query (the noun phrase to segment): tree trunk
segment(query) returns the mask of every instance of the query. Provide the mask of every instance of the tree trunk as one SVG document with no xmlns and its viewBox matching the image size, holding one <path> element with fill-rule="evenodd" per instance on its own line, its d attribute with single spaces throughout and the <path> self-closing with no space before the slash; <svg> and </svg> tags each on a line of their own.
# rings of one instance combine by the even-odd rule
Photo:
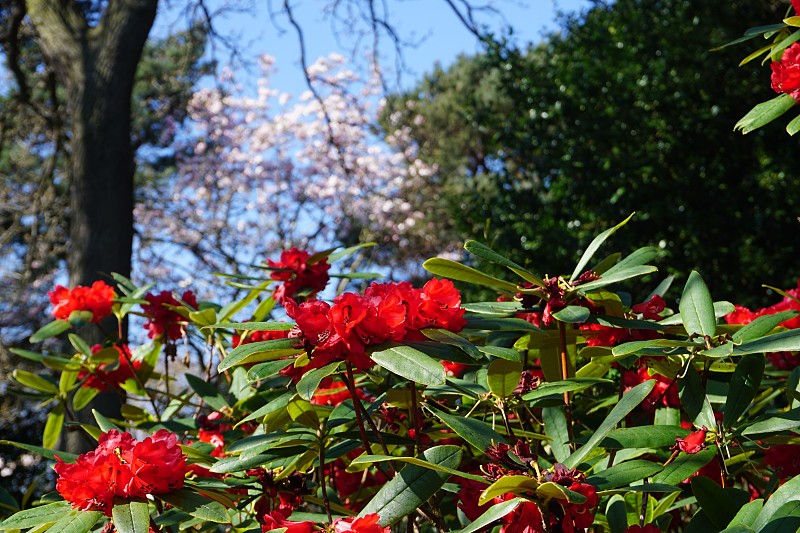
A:
<svg viewBox="0 0 800 533">
<path fill-rule="evenodd" d="M 37 42 L 67 93 L 68 114 L 71 122 L 70 153 L 70 251 L 68 263 L 70 285 L 88 285 L 113 271 L 130 277 L 133 233 L 134 175 L 134 155 L 131 143 L 131 103 L 135 72 L 146 40 L 156 15 L 158 0 L 109 0 L 96 26 L 91 26 L 70 0 L 27 0 L 28 13 L 37 33 Z M 114 395 L 100 395 L 91 406 L 107 416 L 120 417 L 120 400 Z M 74 453 L 85 450 L 87 444 L 77 432 L 67 432 L 66 450 Z M 82 411 L 90 418 L 81 422 L 91 421 L 91 409 Z M 96 330 L 87 328 L 86 334 L 95 334 Z M 85 338 L 90 343 L 100 339 Z"/>
</svg>

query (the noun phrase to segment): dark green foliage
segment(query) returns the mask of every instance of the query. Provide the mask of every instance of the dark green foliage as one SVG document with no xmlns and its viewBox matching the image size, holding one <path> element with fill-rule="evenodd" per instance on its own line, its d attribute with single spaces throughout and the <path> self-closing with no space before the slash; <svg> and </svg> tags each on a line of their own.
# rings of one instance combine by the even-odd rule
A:
<svg viewBox="0 0 800 533">
<path fill-rule="evenodd" d="M 424 160 L 440 165 L 435 186 L 441 188 L 459 237 L 483 238 L 496 249 L 526 249 L 525 256 L 512 258 L 538 273 L 558 274 L 575 261 L 595 233 L 635 211 L 639 212 L 615 241 L 628 251 L 645 242 L 661 247 L 672 272 L 685 276 L 693 269 L 700 271 L 714 294 L 748 305 L 744 289 L 764 282 L 791 287 L 800 274 L 797 250 L 800 243 L 800 195 L 794 173 L 800 159 L 796 140 L 787 139 L 780 125 L 743 137 L 732 132 L 733 126 L 755 103 L 772 97 L 768 69 L 758 65 L 736 66 L 749 49 L 732 47 L 716 53 L 707 50 L 740 36 L 748 27 L 779 20 L 786 12 L 788 2 L 731 1 L 722 6 L 700 0 L 622 0 L 596 3 L 588 12 L 564 19 L 562 33 L 551 36 L 538 47 L 522 51 L 499 44 L 472 58 L 461 58 L 448 70 L 437 69 L 410 93 L 393 99 Z M 426 120 L 414 123 L 416 113 Z M 400 106 L 406 98 L 414 104 Z"/>
</svg>

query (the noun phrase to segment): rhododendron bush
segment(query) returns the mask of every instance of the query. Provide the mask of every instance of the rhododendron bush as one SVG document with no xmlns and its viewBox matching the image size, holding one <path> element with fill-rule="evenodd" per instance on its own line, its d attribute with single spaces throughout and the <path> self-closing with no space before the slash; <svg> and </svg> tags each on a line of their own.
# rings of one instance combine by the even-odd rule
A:
<svg viewBox="0 0 800 533">
<path fill-rule="evenodd" d="M 200 301 L 192 291 L 137 286 L 117 275 L 112 284 L 52 290 L 54 320 L 32 336 L 33 343 L 63 335 L 73 348 L 65 353 L 17 350 L 17 355 L 43 364 L 42 373 L 14 372 L 20 388 L 50 410 L 41 446 L 14 445 L 54 461 L 55 491 L 0 522 L 0 529 L 80 533 L 115 529 L 123 533 L 189 530 L 328 532 L 438 531 L 563 532 L 756 531 L 795 531 L 800 525 L 797 501 L 800 485 L 800 288 L 773 289 L 781 299 L 756 310 L 713 300 L 701 275 L 694 271 L 681 285 L 656 273 L 657 248 L 644 247 L 628 255 L 595 256 L 627 220 L 599 234 L 569 275 L 539 275 L 520 266 L 517 252 L 503 253 L 471 240 L 464 247 L 473 257 L 507 268 L 507 276 L 493 277 L 465 264 L 437 257 L 423 265 L 435 277 L 424 283 L 369 281 L 358 291 L 333 293 L 330 278 L 342 277 L 361 282 L 370 276 L 340 270 L 341 261 L 362 247 L 316 253 L 291 248 L 263 265 L 264 276 L 234 279 L 247 295 L 231 303 Z M 76 423 L 74 416 L 102 391 L 123 399 L 122 417 L 111 419 L 95 412 L 95 424 Z M 189 336 L 202 341 L 208 366 L 175 371 Z M 60 435 L 79 430 L 97 442 L 80 456 L 56 450 Z M 133 346 L 122 327 L 108 327 L 132 314 L 144 316 L 148 343 Z M 474 284 L 497 291 L 493 301 L 464 302 L 458 284 Z M 102 330 L 106 342 L 92 347 L 84 338 L 86 330 Z"/>
</svg>

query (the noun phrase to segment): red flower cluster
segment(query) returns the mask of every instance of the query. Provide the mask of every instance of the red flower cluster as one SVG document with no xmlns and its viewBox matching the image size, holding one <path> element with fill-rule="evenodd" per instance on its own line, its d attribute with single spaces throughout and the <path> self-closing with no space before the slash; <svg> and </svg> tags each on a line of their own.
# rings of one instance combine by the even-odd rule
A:
<svg viewBox="0 0 800 533">
<path fill-rule="evenodd" d="M 421 289 L 415 289 L 409 282 L 393 283 L 374 283 L 367 288 L 363 296 L 353 293 L 344 293 L 335 299 L 333 305 L 314 299 L 298 304 L 289 298 L 285 304 L 288 315 L 297 322 L 300 336 L 304 341 L 312 361 L 303 371 L 323 366 L 337 360 L 347 360 L 361 370 L 366 370 L 375 365 L 365 352 L 366 346 L 377 345 L 386 341 L 425 340 L 419 330 L 429 327 L 437 327 L 456 332 L 461 330 L 465 325 L 459 292 L 449 280 L 432 279 Z"/>
<path fill-rule="evenodd" d="M 391 527 L 383 527 L 378 523 L 380 519 L 379 514 L 371 513 L 361 517 L 356 517 L 338 518 L 332 523 L 334 533 L 346 533 L 350 532 L 357 533 L 390 533 Z"/>
<path fill-rule="evenodd" d="M 287 520 L 288 516 L 283 513 L 279 510 L 275 510 L 265 514 L 261 518 L 261 527 L 262 533 L 278 529 L 286 528 L 284 533 L 310 533 L 315 530 L 315 524 L 311 521 L 293 521 Z"/>
<path fill-rule="evenodd" d="M 56 488 L 65 500 L 70 501 L 75 508 L 83 510 L 98 510 L 110 517 L 115 498 L 143 498 L 150 494 L 164 494 L 182 487 L 187 469 L 185 458 L 178 444 L 176 435 L 162 429 L 141 442 L 134 440 L 129 433 L 112 430 L 100 436 L 96 450 L 78 456 L 76 463 L 69 464 L 56 457 L 58 461 L 54 468 L 58 476 Z"/>
<path fill-rule="evenodd" d="M 598 324 L 585 324 L 580 326 L 581 334 L 586 338 L 588 346 L 605 346 L 612 347 L 627 342 L 655 339 L 661 336 L 654 330 L 630 329 L 605 326 Z M 660 313 L 667 307 L 664 301 L 659 295 L 654 295 L 650 300 L 633 306 L 632 311 L 644 319 L 651 320 L 661 320 Z"/>
<path fill-rule="evenodd" d="M 178 313 L 166 306 L 182 307 L 182 304 L 168 291 L 163 291 L 157 295 L 149 293 L 143 298 L 149 302 L 141 306 L 148 319 L 144 326 L 148 331 L 148 337 L 152 339 L 158 339 L 165 336 L 167 340 L 177 340 L 184 336 L 187 320 Z M 185 291 L 180 299 L 191 307 L 197 310 L 197 301 L 193 292 Z"/>
<path fill-rule="evenodd" d="M 800 100 L 800 43 L 794 43 L 784 51 L 780 61 L 775 61 L 771 63 L 771 86 L 776 92 L 789 94 L 796 100 Z"/>
<path fill-rule="evenodd" d="M 788 296 L 784 297 L 781 301 L 773 305 L 752 311 L 744 306 L 736 305 L 734 311 L 724 317 L 727 324 L 740 324 L 744 325 L 761 316 L 774 314 L 786 311 L 800 311 L 800 280 L 798 280 L 798 284 L 796 288 L 785 291 Z M 795 329 L 800 328 L 800 315 L 779 324 L 781 326 L 788 329 Z M 800 43 L 796 43 L 798 47 L 800 51 Z"/>
<path fill-rule="evenodd" d="M 100 364 L 94 372 L 90 372 L 86 370 L 81 370 L 78 376 L 78 380 L 86 379 L 82 386 L 108 392 L 119 389 L 128 379 L 132 379 L 141 366 L 141 361 L 132 361 L 132 365 L 128 362 L 131 357 L 131 353 L 127 345 L 122 348 L 116 345 L 112 347 L 119 353 L 118 361 Z M 99 352 L 103 348 L 99 343 L 91 347 L 92 354 Z"/>
<path fill-rule="evenodd" d="M 71 290 L 58 284 L 53 291 L 48 292 L 49 298 L 54 307 L 52 313 L 56 319 L 68 319 L 73 311 L 88 311 L 92 313 L 91 323 L 98 323 L 110 315 L 115 295 L 114 288 L 101 281 L 95 281 L 91 287 L 77 286 Z"/>
<path fill-rule="evenodd" d="M 622 374 L 622 381 L 626 392 L 636 386 L 648 380 L 652 379 L 656 380 L 655 386 L 642 403 L 642 407 L 646 410 L 653 409 L 659 405 L 678 408 L 681 407 L 679 393 L 676 381 L 668 378 L 660 374 L 651 375 L 646 367 L 642 366 L 635 370 L 625 370 Z"/>
<path fill-rule="evenodd" d="M 301 295 L 305 298 L 312 297 L 317 293 L 325 288 L 329 280 L 328 271 L 330 267 L 326 257 L 309 265 L 308 260 L 312 255 L 306 251 L 294 248 L 282 252 L 279 261 L 268 260 L 269 267 L 277 270 L 270 274 L 271 279 L 285 282 L 275 290 L 274 299 L 282 304 L 288 299 L 295 299 Z"/>
<path fill-rule="evenodd" d="M 786 444 L 769 446 L 765 452 L 764 460 L 764 464 L 773 469 L 781 480 L 800 475 L 800 445 Z"/>
<path fill-rule="evenodd" d="M 636 525 L 629 526 L 623 533 L 661 533 L 661 531 L 655 524 L 649 523 L 644 526 Z"/>
</svg>

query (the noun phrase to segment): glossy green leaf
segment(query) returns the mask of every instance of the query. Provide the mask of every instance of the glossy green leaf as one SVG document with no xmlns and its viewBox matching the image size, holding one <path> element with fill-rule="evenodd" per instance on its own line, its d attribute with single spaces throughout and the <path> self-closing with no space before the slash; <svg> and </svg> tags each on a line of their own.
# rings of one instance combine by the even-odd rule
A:
<svg viewBox="0 0 800 533">
<path fill-rule="evenodd" d="M 637 249 L 633 252 L 616 263 L 603 273 L 604 276 L 614 275 L 619 271 L 625 270 L 629 268 L 644 265 L 658 256 L 659 252 L 657 248 L 650 246 Z"/>
<path fill-rule="evenodd" d="M 732 339 L 737 344 L 755 340 L 765 335 L 771 331 L 781 323 L 798 315 L 798 311 L 786 311 L 773 314 L 764 315 L 756 318 L 751 322 L 747 324 L 733 334 Z"/>
<path fill-rule="evenodd" d="M 61 373 L 59 380 L 59 391 L 62 396 L 66 396 L 70 392 L 77 381 L 78 373 L 77 371 L 67 371 Z"/>
<path fill-rule="evenodd" d="M 680 453 L 676 459 L 668 465 L 659 473 L 652 477 L 652 482 L 657 483 L 671 485 L 677 485 L 688 478 L 712 460 L 717 452 L 716 447 L 712 446 L 695 454 Z"/>
<path fill-rule="evenodd" d="M 586 496 L 580 493 L 571 490 L 559 484 L 552 482 L 545 482 L 535 488 L 535 495 L 543 499 L 552 499 L 566 500 L 572 503 L 584 503 L 586 500 Z"/>
<path fill-rule="evenodd" d="M 14 514 L 0 523 L 0 530 L 19 529 L 25 529 L 44 524 L 56 522 L 62 516 L 72 510 L 72 506 L 69 502 L 61 501 L 21 511 Z"/>
<path fill-rule="evenodd" d="M 689 418 L 697 427 L 706 426 L 704 427 L 711 428 L 716 426 L 716 420 L 711 406 L 704 389 L 701 378 L 692 365 L 690 365 L 685 372 L 684 376 L 678 379 L 679 392 L 681 403 Z"/>
<path fill-rule="evenodd" d="M 699 273 L 693 270 L 690 274 L 681 297 L 679 307 L 681 320 L 688 335 L 713 336 L 716 330 L 716 321 L 711 294 Z"/>
<path fill-rule="evenodd" d="M 70 343 L 76 351 L 80 353 L 86 357 L 91 357 L 92 351 L 89 345 L 79 335 L 72 333 L 68 333 L 68 339 Z"/>
<path fill-rule="evenodd" d="M 80 363 L 66 358 L 53 356 L 16 348 L 10 347 L 8 351 L 26 359 L 42 363 L 44 365 L 50 368 L 61 371 L 70 371 L 79 370 L 81 367 Z"/>
<path fill-rule="evenodd" d="M 590 312 L 588 308 L 581 306 L 567 306 L 552 315 L 552 316 L 561 322 L 573 324 L 582 324 L 589 318 Z"/>
<path fill-rule="evenodd" d="M 626 487 L 632 483 L 651 476 L 659 472 L 663 469 L 662 465 L 644 460 L 633 460 L 616 464 L 613 466 L 591 476 L 587 478 L 587 482 L 600 490 L 622 487 Z"/>
<path fill-rule="evenodd" d="M 481 360 L 483 357 L 479 349 L 465 338 L 455 333 L 442 328 L 426 328 L 421 331 L 425 336 L 433 341 L 457 347 L 475 360 Z"/>
<path fill-rule="evenodd" d="M 36 390 L 55 396 L 59 394 L 59 390 L 58 386 L 47 379 L 36 374 L 24 370 L 16 369 L 12 373 L 12 377 L 21 384 Z"/>
<path fill-rule="evenodd" d="M 510 513 L 521 503 L 525 501 L 523 498 L 513 498 L 513 499 L 497 504 L 491 506 L 488 510 L 466 527 L 460 530 L 453 531 L 452 533 L 474 533 L 483 530 L 489 525 Z"/>
<path fill-rule="evenodd" d="M 209 325 L 205 328 L 224 328 L 239 331 L 287 331 L 292 329 L 295 324 L 291 322 L 278 322 L 274 321 L 262 322 L 257 322 L 226 322 Z"/>
<path fill-rule="evenodd" d="M 765 367 L 765 357 L 761 355 L 746 355 L 737 364 L 731 380 L 723 415 L 723 425 L 726 429 L 731 427 L 747 409 L 757 393 L 759 388 Z"/>
<path fill-rule="evenodd" d="M 444 368 L 440 363 L 422 352 L 409 346 L 400 345 L 374 352 L 370 355 L 371 359 L 382 367 L 395 374 L 422 385 L 440 385 L 445 383 L 446 375 Z"/>
<path fill-rule="evenodd" d="M 465 243 L 464 248 L 475 256 L 480 257 L 494 263 L 507 267 L 522 277 L 523 279 L 544 288 L 544 282 L 539 278 L 525 269 L 525 268 L 512 261 L 479 242 L 470 240 Z"/>
<path fill-rule="evenodd" d="M 296 339 L 287 339 L 289 338 L 250 343 L 240 346 L 231 351 L 225 359 L 219 364 L 218 368 L 219 372 L 223 372 L 228 369 L 240 364 L 274 360 L 304 352 L 300 342 Z"/>
<path fill-rule="evenodd" d="M 602 440 L 600 446 L 609 449 L 662 448 L 674 446 L 677 437 L 685 437 L 691 432 L 679 426 L 665 425 L 655 425 L 653 426 L 639 426 L 627 428 L 622 428 L 611 431 L 606 438 Z"/>
<path fill-rule="evenodd" d="M 614 233 L 628 222 L 633 217 L 635 213 L 633 213 L 624 220 L 613 227 L 606 230 L 601 233 L 594 238 L 582 255 L 569 279 L 570 282 L 574 281 L 583 271 L 595 253 L 606 240 Z"/>
<path fill-rule="evenodd" d="M 507 398 L 513 395 L 514 391 L 519 383 L 522 372 L 522 363 L 503 359 L 496 359 L 490 363 L 487 373 L 487 381 L 490 391 L 496 396 L 500 398 Z"/>
<path fill-rule="evenodd" d="M 800 408 L 796 408 L 784 413 L 772 414 L 764 420 L 751 424 L 742 431 L 742 435 L 751 435 L 775 433 L 792 430 L 800 427 Z"/>
<path fill-rule="evenodd" d="M 218 502 L 210 499 L 185 488 L 168 493 L 155 495 L 157 498 L 201 520 L 219 523 L 230 523 L 228 513 L 224 506 Z"/>
<path fill-rule="evenodd" d="M 103 415 L 97 410 L 93 409 L 92 413 L 98 426 L 103 432 L 107 432 L 114 429 L 121 431 L 119 427 Z"/>
<path fill-rule="evenodd" d="M 41 342 L 47 339 L 58 335 L 71 328 L 69 321 L 61 319 L 50 322 L 32 334 L 28 341 L 33 344 Z"/>
<path fill-rule="evenodd" d="M 795 476 L 787 481 L 776 490 L 766 501 L 761 512 L 752 525 L 753 530 L 760 531 L 766 528 L 771 521 L 779 516 L 779 512 L 784 505 L 793 503 L 796 504 L 800 503 L 797 497 L 800 492 L 800 476 Z"/>
<path fill-rule="evenodd" d="M 562 462 L 569 468 L 576 468 L 591 452 L 616 426 L 625 417 L 643 401 L 653 388 L 655 384 L 655 380 L 649 380 L 640 384 L 626 392 L 592 436 L 584 445 Z"/>
<path fill-rule="evenodd" d="M 414 511 L 436 493 L 451 475 L 415 465 L 407 465 L 399 471 L 397 475 L 386 483 L 370 501 L 361 512 L 360 516 L 376 512 L 380 517 L 380 524 L 385 527 L 394 524 Z M 462 452 L 460 447 L 446 445 L 429 448 L 423 452 L 423 459 L 431 463 L 440 465 L 453 469 L 457 468 L 461 462 Z"/>
<path fill-rule="evenodd" d="M 337 371 L 340 365 L 339 360 L 322 367 L 306 372 L 297 383 L 296 388 L 298 395 L 305 400 L 310 401 L 314 394 L 318 388 L 321 381 Z"/>
<path fill-rule="evenodd" d="M 742 118 L 734 125 L 734 130 L 741 130 L 743 134 L 749 133 L 765 125 L 779 117 L 796 105 L 796 101 L 789 94 L 781 94 L 780 96 L 759 104 L 754 107 Z"/>
<path fill-rule="evenodd" d="M 598 378 L 579 378 L 578 377 L 554 382 L 548 382 L 542 383 L 535 389 L 523 395 L 521 399 L 530 402 L 553 395 L 561 395 L 565 392 L 572 392 L 584 390 L 595 385 L 612 383 L 610 380 Z"/>
<path fill-rule="evenodd" d="M 95 524 L 103 517 L 103 513 L 96 511 L 82 511 L 74 509 L 65 515 L 60 515 L 60 519 L 47 529 L 48 533 L 86 533 L 92 530 Z"/>
<path fill-rule="evenodd" d="M 494 498 L 508 493 L 519 494 L 525 494 L 534 491 L 539 485 L 538 481 L 531 477 L 523 475 L 506 475 L 494 482 L 482 492 L 479 501 L 479 505 L 483 505 L 489 502 Z"/>
<path fill-rule="evenodd" d="M 523 319 L 517 318 L 488 318 L 472 316 L 465 316 L 466 324 L 465 329 L 490 330 L 517 331 L 544 333 L 541 329 Z"/>
<path fill-rule="evenodd" d="M 320 424 L 319 417 L 311 404 L 307 401 L 299 398 L 296 398 L 289 402 L 286 408 L 289 415 L 294 421 L 311 429 L 314 430 L 318 429 Z"/>
<path fill-rule="evenodd" d="M 62 403 L 58 403 L 48 415 L 46 421 L 43 433 L 43 438 L 42 445 L 46 448 L 55 448 L 58 443 L 64 423 L 65 415 L 64 405 Z"/>
<path fill-rule="evenodd" d="M 431 463 L 427 461 L 414 457 L 395 456 L 385 455 L 367 455 L 365 454 L 353 459 L 350 464 L 353 465 L 359 465 L 363 464 L 370 465 L 376 462 L 396 461 L 414 465 L 455 476 L 483 483 L 487 485 L 489 484 L 483 476 L 465 473 L 455 469 L 438 464 Z"/>
<path fill-rule="evenodd" d="M 549 443 L 553 454 L 557 461 L 564 462 L 571 452 L 568 444 L 569 440 L 566 418 L 564 412 L 563 407 L 544 407 L 542 411 L 545 433 L 550 439 Z"/>
<path fill-rule="evenodd" d="M 432 409 L 433 414 L 458 435 L 481 452 L 484 452 L 490 446 L 506 442 L 506 438 L 494 430 L 491 425 L 478 419 L 452 415 L 446 413 L 438 409 Z"/>
<path fill-rule="evenodd" d="M 283 360 L 272 361 L 256 364 L 247 371 L 247 378 L 249 382 L 255 382 L 275 376 L 281 370 L 293 364 L 295 360 L 289 359 Z"/>
<path fill-rule="evenodd" d="M 760 514 L 763 508 L 764 500 L 759 498 L 748 503 L 741 507 L 734 517 L 729 523 L 727 528 L 722 531 L 733 533 L 733 528 L 738 527 L 744 527 L 751 531 L 752 531 L 751 527 Z"/>
<path fill-rule="evenodd" d="M 479 314 L 503 317 L 511 316 L 516 313 L 522 308 L 520 303 L 516 301 L 512 301 L 508 302 L 488 302 L 466 303 L 462 303 L 461 307 L 470 313 L 474 313 Z"/>
<path fill-rule="evenodd" d="M 194 392 L 209 406 L 218 411 L 226 411 L 230 409 L 230 406 L 224 395 L 213 385 L 198 377 L 191 374 L 184 374 L 187 382 Z"/>
<path fill-rule="evenodd" d="M 791 136 L 793 136 L 800 131 L 800 115 L 793 119 L 787 124 L 786 129 L 787 133 Z"/>
<path fill-rule="evenodd" d="M 515 292 L 517 291 L 517 285 L 485 274 L 475 269 L 447 259 L 441 258 L 431 258 L 423 263 L 423 267 L 433 274 L 451 279 L 490 287 Z"/>
<path fill-rule="evenodd" d="M 594 290 L 626 280 L 655 272 L 658 270 L 656 266 L 642 265 L 638 266 L 634 266 L 604 274 L 600 279 L 580 285 L 575 289 L 580 293 L 585 294 L 586 292 Z"/>
<path fill-rule="evenodd" d="M 692 491 L 699 504 L 709 519 L 717 529 L 724 529 L 727 525 L 735 516 L 741 505 L 732 498 L 730 494 L 713 480 L 704 476 L 697 476 L 691 479 L 691 485 Z"/>
<path fill-rule="evenodd" d="M 57 454 L 63 461 L 73 463 L 78 456 L 67 452 L 58 451 L 43 447 L 5 440 L 0 440 L 0 444 L 5 445 L 12 446 L 29 451 L 55 462 L 55 454 Z"/>
<path fill-rule="evenodd" d="M 734 347 L 733 354 L 738 355 L 754 354 L 785 351 L 796 351 L 800 350 L 800 329 L 794 329 L 777 333 L 744 343 L 739 346 Z"/>
<path fill-rule="evenodd" d="M 623 497 L 619 495 L 613 495 L 608 501 L 605 514 L 611 533 L 624 533 L 628 526 L 627 514 L 625 508 L 625 501 Z"/>
<path fill-rule="evenodd" d="M 138 501 L 132 501 L 128 502 L 115 504 L 112 509 L 112 520 L 116 529 L 120 533 L 148 533 L 150 526 L 149 506 L 146 502 Z"/>
<path fill-rule="evenodd" d="M 482 353 L 498 358 L 505 359 L 511 361 L 521 361 L 521 354 L 519 350 L 512 348 L 507 348 L 496 346 L 479 346 L 478 350 Z"/>
<path fill-rule="evenodd" d="M 345 248 L 341 250 L 332 252 L 327 255 L 328 263 L 331 264 L 352 255 L 358 251 L 362 249 L 372 247 L 377 244 L 374 242 L 366 242 Z"/>
</svg>

